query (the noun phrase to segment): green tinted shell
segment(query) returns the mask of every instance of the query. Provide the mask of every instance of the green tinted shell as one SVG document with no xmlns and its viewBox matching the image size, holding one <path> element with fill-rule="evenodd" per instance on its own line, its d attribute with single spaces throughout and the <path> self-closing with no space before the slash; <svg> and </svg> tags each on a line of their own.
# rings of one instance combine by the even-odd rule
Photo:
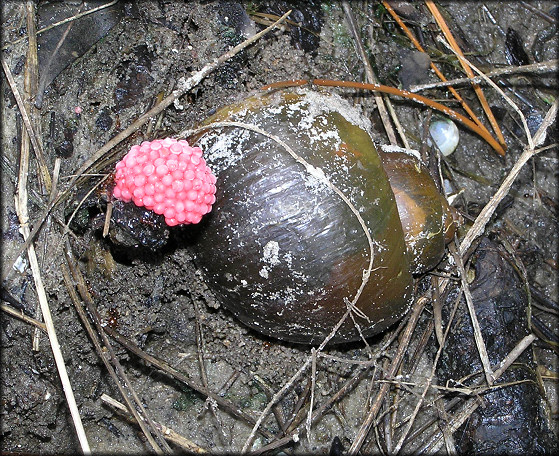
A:
<svg viewBox="0 0 559 456">
<path fill-rule="evenodd" d="M 224 306 L 249 327 L 268 335 L 293 342 L 320 343 L 343 316 L 362 282 L 363 273 L 368 267 L 370 253 L 366 236 L 357 218 L 344 201 L 325 184 L 323 176 L 342 191 L 364 219 L 374 243 L 374 263 L 371 275 L 357 304 L 359 311 L 345 321 L 333 342 L 355 341 L 360 338 L 355 322 L 365 337 L 381 332 L 398 320 L 407 312 L 412 300 L 412 280 L 406 247 L 394 197 L 380 159 L 369 133 L 370 125 L 360 112 L 339 96 L 300 89 L 259 94 L 221 110 L 205 122 L 238 121 L 254 125 L 280 138 L 315 169 L 311 173 L 272 139 L 244 128 L 232 127 L 212 128 L 190 140 L 203 148 L 206 160 L 217 177 L 217 200 L 195 243 L 196 262 L 203 272 L 208 285 Z"/>
<path fill-rule="evenodd" d="M 417 274 L 432 270 L 441 260 L 445 251 L 445 245 L 453 238 L 456 227 L 456 215 L 446 200 L 440 193 L 429 173 L 428 169 L 414 156 L 406 152 L 380 152 L 383 167 L 388 176 L 391 187 L 396 199 L 399 214 L 411 262 L 412 273 Z"/>
</svg>

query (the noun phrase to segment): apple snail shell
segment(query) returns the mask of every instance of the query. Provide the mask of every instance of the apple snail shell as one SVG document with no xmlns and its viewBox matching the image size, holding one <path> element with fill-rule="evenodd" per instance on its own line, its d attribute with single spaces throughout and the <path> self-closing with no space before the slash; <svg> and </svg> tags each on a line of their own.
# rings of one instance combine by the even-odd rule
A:
<svg viewBox="0 0 559 456">
<path fill-rule="evenodd" d="M 195 242 L 196 263 L 203 273 L 209 287 L 224 306 L 249 327 L 276 338 L 301 343 L 320 343 L 343 316 L 361 284 L 369 262 L 369 244 L 363 228 L 348 204 L 323 181 L 323 175 L 346 196 L 365 222 L 374 246 L 374 262 L 370 276 L 356 304 L 358 311 L 340 327 L 332 341 L 338 343 L 360 339 L 358 325 L 363 336 L 371 336 L 386 329 L 406 313 L 413 299 L 413 273 L 430 268 L 439 262 L 444 252 L 444 232 L 450 230 L 446 202 L 437 191 L 427 172 L 411 159 L 383 154 L 382 160 L 371 139 L 371 125 L 356 108 L 339 96 L 302 89 L 262 93 L 222 109 L 204 122 L 237 121 L 257 126 L 285 142 L 317 172 L 310 173 L 277 142 L 250 129 L 235 127 L 209 128 L 188 141 L 202 147 L 207 162 L 218 178 L 216 201 Z M 418 240 L 409 250 L 404 239 L 419 228 L 417 223 L 406 222 L 404 234 L 397 206 L 411 208 L 403 192 L 392 192 L 383 160 L 397 182 L 397 188 L 416 187 L 421 197 L 419 205 L 413 208 L 425 222 L 434 222 L 434 228 L 419 229 L 418 238 L 436 242 L 433 250 Z M 428 251 L 429 259 L 423 259 L 423 249 Z M 419 178 L 420 184 L 404 182 Z M 410 253 L 420 260 L 412 262 Z"/>
</svg>

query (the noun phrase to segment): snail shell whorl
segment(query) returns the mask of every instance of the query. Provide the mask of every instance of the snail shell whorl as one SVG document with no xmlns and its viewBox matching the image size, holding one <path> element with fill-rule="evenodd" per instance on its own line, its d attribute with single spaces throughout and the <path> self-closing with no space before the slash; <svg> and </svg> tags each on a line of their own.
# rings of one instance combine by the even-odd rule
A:
<svg viewBox="0 0 559 456">
<path fill-rule="evenodd" d="M 209 286 L 223 305 L 248 326 L 273 337 L 295 342 L 320 343 L 344 314 L 362 282 L 363 272 L 368 267 L 370 251 L 366 236 L 357 218 L 346 203 L 321 180 L 322 174 L 348 198 L 366 223 L 374 244 L 374 263 L 371 275 L 357 304 L 359 312 L 353 316 L 365 337 L 381 332 L 403 316 L 411 305 L 413 284 L 410 264 L 395 199 L 379 156 L 369 134 L 370 126 L 359 110 L 337 95 L 298 89 L 262 93 L 223 109 L 206 121 L 206 125 L 216 121 L 233 120 L 255 125 L 280 138 L 318 172 L 310 173 L 276 142 L 262 135 L 243 128 L 210 129 L 190 140 L 204 148 L 206 160 L 218 179 L 215 207 L 206 221 L 194 246 L 198 263 Z M 361 335 L 349 317 L 338 331 L 333 343 L 358 340 Z"/>
<path fill-rule="evenodd" d="M 384 169 L 388 176 L 391 187 L 395 195 L 401 222 L 412 265 L 412 272 L 416 274 L 426 272 L 434 268 L 441 260 L 445 251 L 445 245 L 452 237 L 456 228 L 452 210 L 445 198 L 441 195 L 427 168 L 413 155 L 403 152 L 389 152 L 379 151 Z"/>
</svg>

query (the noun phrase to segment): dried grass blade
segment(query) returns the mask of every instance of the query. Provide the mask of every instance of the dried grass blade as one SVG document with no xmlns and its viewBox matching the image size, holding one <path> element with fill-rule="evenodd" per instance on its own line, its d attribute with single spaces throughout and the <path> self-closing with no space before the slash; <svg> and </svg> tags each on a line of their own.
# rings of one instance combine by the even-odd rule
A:
<svg viewBox="0 0 559 456">
<path fill-rule="evenodd" d="M 487 351 L 486 345 L 484 341 L 479 322 L 476 315 L 472 296 L 469 287 L 467 280 L 462 257 L 452 245 L 451 248 L 454 254 L 453 256 L 459 272 L 463 291 L 469 315 L 472 323 L 474 338 L 478 351 L 488 385 L 492 386 L 495 380 L 494 373 L 491 368 L 490 362 Z"/>
<path fill-rule="evenodd" d="M 83 426 L 66 368 L 65 362 L 61 352 L 50 310 L 45 290 L 43 285 L 38 262 L 33 243 L 28 247 L 28 256 L 32 271 L 36 289 L 48 335 L 51 347 L 63 389 L 82 451 L 85 454 L 91 454 L 91 452 Z M 30 234 L 28 229 L 23 229 L 25 239 Z"/>
<path fill-rule="evenodd" d="M 476 76 L 473 78 L 460 78 L 444 81 L 445 82 L 413 85 L 408 89 L 412 92 L 416 92 L 433 88 L 446 87 L 452 85 L 456 85 L 474 82 L 478 83 L 487 82 L 485 78 L 490 78 L 494 76 L 523 73 L 542 73 L 557 72 L 559 62 L 558 58 L 546 61 L 532 64 L 517 66 L 510 66 L 496 69 L 486 73 L 484 76 Z"/>
<path fill-rule="evenodd" d="M 463 256 L 473 241 L 482 233 L 498 205 L 507 194 L 526 162 L 539 152 L 528 147 L 522 154 L 491 199 L 480 213 L 462 241 L 459 250 L 460 254 Z M 554 121 L 557 114 L 559 99 L 556 99 L 553 105 L 548 111 L 540 128 L 534 137 L 536 145 L 539 145 L 545 136 L 545 132 Z"/>
<path fill-rule="evenodd" d="M 402 361 L 407 349 L 416 325 L 426 303 L 427 299 L 421 298 L 416 301 L 413 307 L 407 324 L 396 353 L 392 361 L 388 372 L 386 376 L 388 380 L 392 379 L 396 373 Z M 347 455 L 355 455 L 359 452 L 366 437 L 367 436 L 386 394 L 387 394 L 390 387 L 391 382 L 383 382 L 368 411 L 367 415 L 358 432 L 356 437 L 348 451 Z"/>
<path fill-rule="evenodd" d="M 51 348 L 68 406 L 83 454 L 90 454 L 91 452 L 77 406 L 56 333 L 45 289 L 42 280 L 40 268 L 34 245 L 31 241 L 27 246 L 27 251 L 38 299 L 43 316 Z M 22 132 L 22 143 L 17 191 L 15 199 L 15 209 L 20 222 L 20 231 L 26 241 L 30 236 L 28 210 L 28 191 L 27 187 L 29 171 L 29 143 L 35 141 L 34 148 L 38 145 L 37 139 L 34 135 L 25 105 L 19 94 L 11 73 L 6 63 L 2 57 L 2 65 L 14 94 L 19 96 L 18 105 L 23 116 L 27 118 L 26 126 L 27 131 Z M 27 2 L 28 19 L 33 10 L 32 2 Z M 48 181 L 50 187 L 50 177 L 47 170 Z M 37 154 L 39 148 L 34 150 Z M 33 54 L 33 48 L 29 51 Z"/>
<path fill-rule="evenodd" d="M 33 318 L 26 315 L 7 304 L 1 303 L 0 305 L 0 309 L 5 312 L 27 323 L 32 325 L 41 330 L 45 332 L 47 331 L 45 324 Z"/>
<path fill-rule="evenodd" d="M 160 437 L 164 447 L 170 452 L 168 445 L 164 440 L 159 429 L 155 427 L 138 398 L 120 364 L 117 359 L 106 335 L 101 328 L 98 315 L 80 270 L 76 266 L 69 247 L 65 250 L 66 263 L 61 264 L 63 277 L 68 293 L 81 320 L 97 352 L 126 403 L 130 412 L 134 416 L 151 447 L 156 454 L 163 454 L 163 450 L 155 440 L 148 426 Z M 88 319 L 86 312 L 76 292 L 76 287 L 86 305 L 90 316 L 95 322 L 99 335 L 94 330 Z M 101 338 L 105 346 L 101 347 Z M 136 410 L 135 404 L 139 407 Z"/>
<path fill-rule="evenodd" d="M 427 451 L 430 454 L 437 454 L 445 433 L 451 434 L 457 431 L 461 425 L 469 419 L 472 414 L 482 403 L 478 400 L 474 400 L 464 407 L 459 414 L 454 415 L 445 427 L 430 438 L 426 445 L 421 449 L 413 453 L 418 454 L 422 454 Z M 498 380 L 508 367 L 538 338 L 534 334 L 529 334 L 522 339 L 509 353 L 501 362 L 498 369 L 494 373 L 495 380 Z"/>
<path fill-rule="evenodd" d="M 47 192 L 50 191 L 51 185 L 51 180 L 45 160 L 42 147 L 34 130 L 29 116 L 23 100 L 20 94 L 12 74 L 3 56 L 0 59 L 5 74 L 21 114 L 24 125 L 26 130 L 29 135 L 30 140 L 37 159 L 39 171 L 42 181 Z"/>
</svg>

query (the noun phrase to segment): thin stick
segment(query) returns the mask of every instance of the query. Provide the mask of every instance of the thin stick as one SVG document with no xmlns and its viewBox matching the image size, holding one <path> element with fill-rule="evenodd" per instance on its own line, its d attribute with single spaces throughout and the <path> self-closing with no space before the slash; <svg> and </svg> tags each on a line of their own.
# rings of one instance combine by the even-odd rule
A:
<svg viewBox="0 0 559 456">
<path fill-rule="evenodd" d="M 19 109 L 26 130 L 36 156 L 39 170 L 43 183 L 47 192 L 49 192 L 51 187 L 51 180 L 43 153 L 42 147 L 34 130 L 29 116 L 23 100 L 20 94 L 12 74 L 3 56 L 0 59 L 3 69 Z M 22 251 L 26 249 L 27 245 L 22 250 Z"/>
<path fill-rule="evenodd" d="M 83 454 L 91 454 L 91 452 L 83 426 L 66 368 L 64 360 L 56 334 L 46 294 L 40 274 L 40 270 L 33 243 L 28 247 L 28 256 L 33 274 L 36 289 L 53 354 L 68 405 Z M 22 226 L 24 238 L 29 236 L 29 228 Z"/>
<path fill-rule="evenodd" d="M 33 318 L 28 316 L 9 305 L 1 302 L 0 306 L 1 310 L 27 323 L 31 324 L 45 332 L 47 331 L 46 325 L 43 323 Z"/>
<path fill-rule="evenodd" d="M 361 87 L 356 83 L 340 81 L 343 86 L 371 90 L 377 90 L 410 99 L 433 108 L 442 112 L 452 118 L 460 122 L 464 125 L 487 141 L 499 154 L 504 155 L 504 151 L 499 143 L 498 144 L 485 128 L 481 128 L 475 123 L 453 110 L 444 105 L 422 96 L 418 97 L 410 92 L 391 87 L 378 84 L 362 85 Z M 313 80 L 313 84 L 332 86 L 336 85 L 335 81 L 321 80 Z"/>
<path fill-rule="evenodd" d="M 244 412 L 226 399 L 192 380 L 186 375 L 171 366 L 164 361 L 146 353 L 129 340 L 114 330 L 109 327 L 105 327 L 105 332 L 112 338 L 127 350 L 136 355 L 144 361 L 150 364 L 173 377 L 178 381 L 183 383 L 192 389 L 207 397 L 212 399 L 228 412 L 234 416 L 254 425 L 256 421 L 252 416 Z M 265 429 L 260 429 L 259 432 L 268 439 L 272 439 L 273 435 Z"/>
<path fill-rule="evenodd" d="M 70 188 L 76 182 L 79 177 L 107 152 L 129 136 L 150 119 L 158 114 L 172 104 L 179 98 L 199 83 L 219 66 L 236 55 L 257 40 L 272 30 L 287 18 L 291 12 L 291 10 L 286 13 L 277 21 L 273 24 L 250 38 L 244 41 L 212 62 L 209 63 L 200 70 L 192 75 L 188 79 L 182 78 L 178 81 L 177 88 L 169 95 L 162 100 L 162 101 L 140 117 L 128 127 L 114 137 L 84 162 L 68 185 Z"/>
<path fill-rule="evenodd" d="M 311 350 L 312 363 L 311 364 L 311 381 L 310 400 L 309 409 L 307 413 L 306 428 L 306 432 L 309 445 L 312 445 L 311 422 L 312 424 L 312 413 L 314 405 L 314 400 L 316 384 L 316 351 L 314 347 L 312 347 Z"/>
<path fill-rule="evenodd" d="M 143 406 L 138 399 L 111 346 L 110 342 L 100 326 L 99 317 L 90 294 L 85 285 L 81 271 L 77 268 L 68 244 L 65 252 L 66 262 L 62 264 L 63 278 L 68 292 L 76 310 L 97 352 L 126 403 L 130 412 L 135 418 L 142 431 L 156 454 L 163 454 L 163 450 L 155 440 L 148 427 L 149 424 L 156 434 L 161 435 L 145 411 Z M 100 336 L 95 333 L 82 304 L 76 293 L 76 286 L 87 307 L 89 314 L 93 319 Z M 167 443 L 161 438 L 164 447 L 170 451 Z M 104 347 L 100 346 L 102 338 Z M 137 411 L 134 402 L 139 406 Z"/>
<path fill-rule="evenodd" d="M 91 452 L 80 416 L 59 344 L 42 279 L 40 268 L 34 245 L 31 241 L 27 247 L 27 253 L 32 272 L 37 295 L 57 369 L 81 448 L 84 454 L 90 454 Z M 27 116 L 26 107 L 20 97 L 18 105 L 23 117 L 27 117 L 26 130 L 22 131 L 22 142 L 17 190 L 15 198 L 15 208 L 20 224 L 20 231 L 26 241 L 30 236 L 28 210 L 28 191 L 27 187 L 29 170 L 29 143 L 32 139 L 33 132 L 30 121 Z M 10 71 L 2 57 L 2 65 L 12 88 L 19 95 Z M 27 2 L 28 17 L 33 6 L 31 2 Z"/>
<path fill-rule="evenodd" d="M 199 309 L 195 299 L 192 299 L 192 304 L 194 308 L 196 321 L 195 326 L 195 333 L 199 368 L 202 384 L 206 390 L 209 390 L 209 385 L 205 360 L 205 344 L 203 330 L 200 319 Z M 206 399 L 206 407 L 210 412 L 215 422 L 215 428 L 218 432 L 218 441 L 225 442 L 226 438 L 221 421 L 216 411 L 217 407 L 217 403 L 208 396 Z"/>
<path fill-rule="evenodd" d="M 507 194 L 526 162 L 540 151 L 528 147 L 523 152 L 513 167 L 491 199 L 479 214 L 471 228 L 467 232 L 460 245 L 459 251 L 460 255 L 464 255 L 474 239 L 483 233 L 486 225 L 491 218 L 497 206 Z M 556 99 L 548 111 L 538 131 L 534 136 L 533 141 L 535 146 L 541 144 L 545 139 L 546 130 L 552 125 L 556 117 L 559 104 L 559 99 Z"/>
<path fill-rule="evenodd" d="M 468 310 L 472 324 L 475 343 L 479 353 L 481 362 L 485 373 L 486 380 L 489 386 L 493 385 L 495 379 L 494 374 L 491 368 L 486 346 L 482 335 L 480 326 L 475 311 L 473 300 L 467 280 L 462 257 L 454 248 L 454 246 L 450 246 L 454 254 L 454 258 L 460 275 L 462 287 Z"/>
<path fill-rule="evenodd" d="M 424 446 L 424 450 L 430 451 L 430 454 L 436 453 L 445 432 L 451 434 L 455 432 L 472 414 L 481 404 L 481 401 L 475 400 L 469 404 L 469 406 L 462 413 L 457 416 L 453 417 L 451 421 L 440 431 L 431 437 L 430 441 Z M 501 362 L 498 369 L 493 374 L 496 381 L 505 371 L 531 344 L 531 343 L 538 338 L 533 334 L 529 334 L 522 339 Z M 414 453 L 421 454 L 421 451 L 415 451 Z"/>
<path fill-rule="evenodd" d="M 429 9 L 455 53 L 459 56 L 464 57 L 462 52 L 438 9 L 432 0 L 425 0 L 426 5 Z M 483 108 L 500 143 L 505 147 L 505 140 L 498 124 L 486 99 L 480 86 L 475 83 L 471 83 Z M 470 66 L 464 63 L 464 60 L 460 59 L 460 62 L 465 72 L 468 77 L 473 77 L 474 75 Z"/>
<path fill-rule="evenodd" d="M 427 301 L 427 298 L 420 298 L 415 303 L 395 355 L 384 378 L 390 379 L 394 377 L 399 368 L 407 349 L 416 325 Z M 383 382 L 371 405 L 354 441 L 348 451 L 347 455 L 356 455 L 359 451 L 368 433 L 383 402 L 385 396 L 388 392 L 390 386 L 390 382 Z"/>
<path fill-rule="evenodd" d="M 519 66 L 510 66 L 493 70 L 484 74 L 487 77 L 499 76 L 504 75 L 522 73 L 536 73 L 557 72 L 559 61 L 558 59 L 554 59 L 543 62 Z M 481 76 L 477 76 L 470 78 L 466 77 L 449 80 L 442 82 L 414 85 L 409 88 L 409 92 L 418 92 L 424 90 L 443 87 L 454 86 L 472 82 L 479 83 L 487 82 L 486 78 Z"/>
</svg>

